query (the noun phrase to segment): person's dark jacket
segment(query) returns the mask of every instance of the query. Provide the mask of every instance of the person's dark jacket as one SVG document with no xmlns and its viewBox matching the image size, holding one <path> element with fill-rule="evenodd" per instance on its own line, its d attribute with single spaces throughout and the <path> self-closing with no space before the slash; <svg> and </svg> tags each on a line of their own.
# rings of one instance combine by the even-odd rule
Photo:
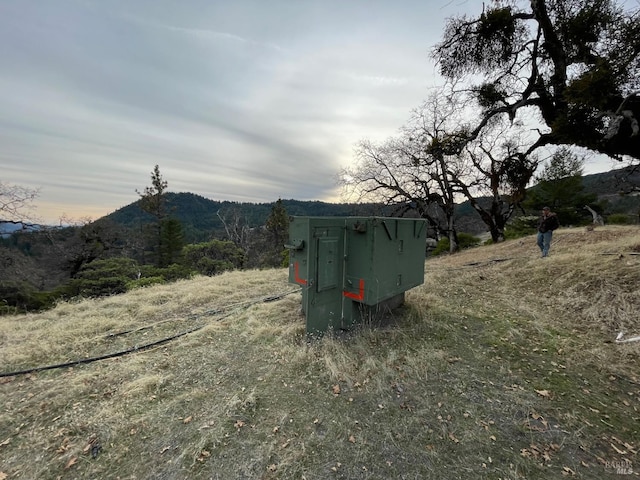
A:
<svg viewBox="0 0 640 480">
<path fill-rule="evenodd" d="M 538 232 L 544 233 L 548 231 L 553 231 L 559 227 L 559 222 L 557 217 L 555 213 L 551 213 L 550 215 L 546 216 L 541 216 L 538 228 Z"/>
</svg>

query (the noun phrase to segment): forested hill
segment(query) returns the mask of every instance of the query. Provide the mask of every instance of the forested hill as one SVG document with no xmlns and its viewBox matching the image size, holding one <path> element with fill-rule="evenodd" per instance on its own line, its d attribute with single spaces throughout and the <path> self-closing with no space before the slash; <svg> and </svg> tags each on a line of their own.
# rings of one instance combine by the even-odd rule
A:
<svg viewBox="0 0 640 480">
<path fill-rule="evenodd" d="M 251 228 L 264 225 L 275 203 L 244 203 L 225 201 L 216 201 L 191 193 L 172 193 L 167 194 L 167 207 L 170 214 L 179 220 L 183 226 L 187 241 L 193 242 L 207 240 L 213 235 L 224 235 L 224 223 L 231 225 L 240 223 Z M 358 216 L 387 215 L 391 213 L 388 208 L 382 205 L 370 203 L 366 204 L 343 203 L 339 204 L 317 201 L 301 201 L 289 199 L 281 200 L 289 215 L 300 216 Z M 119 209 L 103 218 L 126 227 L 135 227 L 150 222 L 152 217 L 141 210 L 136 202 Z"/>
<path fill-rule="evenodd" d="M 212 200 L 192 193 L 167 193 L 167 205 L 170 214 L 177 218 L 182 224 L 187 242 L 196 242 L 208 240 L 213 236 L 225 237 L 224 221 L 228 225 L 245 225 L 251 228 L 264 225 L 275 203 L 260 203 L 221 201 Z M 621 191 L 628 191 L 640 185 L 640 172 L 629 172 L 628 168 L 583 176 L 584 194 L 594 194 L 598 202 L 605 201 L 607 213 L 637 212 L 639 200 L 637 196 L 620 196 Z M 395 214 L 392 208 L 379 204 L 332 203 L 317 201 L 303 201 L 287 199 L 281 201 L 290 216 L 366 216 L 377 215 L 386 216 Z M 103 218 L 125 227 L 134 228 L 152 221 L 152 217 L 142 211 L 136 202 L 117 210 Z M 458 206 L 457 222 L 462 231 L 475 234 L 485 230 L 485 225 L 467 201 Z"/>
<path fill-rule="evenodd" d="M 583 185 L 587 193 L 595 193 L 600 199 L 612 196 L 620 196 L 620 194 L 636 191 L 640 188 L 640 168 L 626 167 L 602 173 L 592 174 L 583 176 Z"/>
</svg>

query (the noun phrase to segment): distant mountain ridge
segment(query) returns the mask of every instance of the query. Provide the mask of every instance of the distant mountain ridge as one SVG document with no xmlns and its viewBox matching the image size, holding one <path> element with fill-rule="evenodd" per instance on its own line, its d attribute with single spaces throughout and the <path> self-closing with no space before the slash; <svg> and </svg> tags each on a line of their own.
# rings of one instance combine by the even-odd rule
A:
<svg viewBox="0 0 640 480">
<path fill-rule="evenodd" d="M 0 238 L 5 238 L 10 236 L 14 233 L 21 231 L 28 232 L 34 232 L 39 230 L 43 227 L 40 225 L 22 222 L 5 221 L 0 219 Z"/>
<path fill-rule="evenodd" d="M 196 242 L 205 241 L 214 236 L 223 236 L 225 232 L 224 223 L 232 224 L 238 221 L 252 229 L 264 225 L 276 202 L 260 203 L 221 201 L 212 200 L 196 194 L 186 192 L 176 193 L 168 192 L 166 197 L 168 213 L 178 219 L 182 224 L 187 242 Z M 289 215 L 298 216 L 371 216 L 375 215 L 388 216 L 391 212 L 391 208 L 380 204 L 331 203 L 318 201 L 302 201 L 283 198 L 282 202 Z M 139 206 L 137 201 L 99 219 L 102 221 L 107 220 L 129 228 L 138 227 L 152 221 L 154 217 L 144 212 Z"/>
<path fill-rule="evenodd" d="M 225 233 L 223 220 L 228 223 L 239 221 L 251 228 L 263 226 L 276 202 L 259 203 L 212 200 L 196 194 L 186 192 L 178 193 L 168 192 L 167 197 L 168 212 L 177 218 L 183 226 L 186 241 L 190 243 L 206 241 L 214 237 L 223 237 Z M 630 213 L 637 214 L 640 207 L 640 169 L 631 170 L 630 166 L 601 173 L 591 174 L 583 176 L 584 193 L 595 193 L 600 201 L 605 201 L 611 213 Z M 283 198 L 282 202 L 290 216 L 386 216 L 394 214 L 394 208 L 377 203 L 333 203 L 318 201 L 302 201 Z M 137 228 L 152 221 L 152 217 L 141 210 L 136 201 L 95 221 L 110 222 L 129 228 Z M 474 234 L 485 231 L 486 227 L 467 201 L 458 205 L 458 224 L 461 231 Z M 40 226 L 13 222 L 4 222 L 0 218 L 0 236 L 5 237 L 19 230 L 36 231 Z M 620 191 L 631 191 L 635 189 L 635 193 L 621 196 Z"/>
<path fill-rule="evenodd" d="M 586 193 L 596 193 L 600 199 L 612 196 L 619 196 L 623 193 L 633 195 L 631 196 L 640 195 L 640 168 L 628 167 L 624 167 L 606 172 L 586 175 L 583 176 L 583 183 Z"/>
<path fill-rule="evenodd" d="M 214 235 L 220 237 L 225 233 L 223 219 L 228 223 L 239 220 L 251 228 L 263 225 L 268 217 L 275 202 L 263 203 L 237 202 L 212 200 L 194 193 L 167 193 L 167 204 L 171 214 L 182 222 L 187 242 L 206 241 Z M 612 213 L 626 212 L 635 214 L 640 206 L 640 197 L 630 195 L 620 196 L 621 191 L 640 187 L 640 170 L 626 167 L 601 173 L 591 174 L 583 176 L 584 193 L 595 193 L 600 201 L 605 201 Z M 394 214 L 394 207 L 371 203 L 360 204 L 352 203 L 331 203 L 319 201 L 302 201 L 283 198 L 282 202 L 290 216 L 388 216 Z M 151 217 L 142 211 L 136 202 L 114 211 L 104 218 L 127 227 L 135 227 L 151 221 Z M 458 223 L 461 231 L 476 234 L 486 231 L 486 227 L 478 215 L 466 201 L 458 205 Z"/>
</svg>

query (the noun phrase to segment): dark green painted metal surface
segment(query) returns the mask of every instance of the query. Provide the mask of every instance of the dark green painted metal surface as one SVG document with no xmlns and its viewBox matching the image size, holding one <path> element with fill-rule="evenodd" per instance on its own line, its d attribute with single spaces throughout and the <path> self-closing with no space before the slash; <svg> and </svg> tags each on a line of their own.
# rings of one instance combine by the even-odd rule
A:
<svg viewBox="0 0 640 480">
<path fill-rule="evenodd" d="M 374 307 L 424 282 L 424 269 L 426 234 L 425 220 L 420 219 L 373 217 L 291 217 L 288 247 L 290 251 L 289 281 L 302 286 L 302 308 L 306 317 L 307 334 L 321 334 L 329 330 L 348 329 L 361 320 L 365 307 Z"/>
</svg>

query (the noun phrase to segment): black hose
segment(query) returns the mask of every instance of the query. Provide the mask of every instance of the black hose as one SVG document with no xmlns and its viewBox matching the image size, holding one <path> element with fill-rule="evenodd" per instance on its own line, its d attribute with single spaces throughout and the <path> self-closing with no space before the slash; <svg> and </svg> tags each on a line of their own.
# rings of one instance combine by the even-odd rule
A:
<svg viewBox="0 0 640 480">
<path fill-rule="evenodd" d="M 58 364 L 43 366 L 12 372 L 8 372 L 0 373 L 0 377 L 5 377 L 21 375 L 48 370 L 68 367 L 83 364 L 90 363 L 101 360 L 122 356 L 147 349 L 173 340 L 180 337 L 196 331 L 202 329 L 205 325 L 200 326 L 163 339 L 139 346 L 131 347 L 125 350 L 99 356 L 72 361 Z"/>
<path fill-rule="evenodd" d="M 69 367 L 117 357 L 145 350 L 171 341 L 178 338 L 202 329 L 207 324 L 204 324 L 182 332 L 144 345 L 131 347 L 125 350 L 99 356 L 70 361 L 64 363 L 42 366 L 11 372 L 0 372 L 0 378 L 21 375 L 55 369 Z M 247 303 L 247 307 L 254 304 L 270 302 L 300 291 L 297 289 L 295 290 L 271 296 L 251 303 Z M 194 319 L 204 315 L 217 313 L 223 310 L 218 309 L 209 311 L 197 316 L 190 316 Z M 233 312 L 216 319 L 219 321 L 232 315 Z M 127 332 L 119 332 L 118 334 L 129 333 Z"/>
</svg>

